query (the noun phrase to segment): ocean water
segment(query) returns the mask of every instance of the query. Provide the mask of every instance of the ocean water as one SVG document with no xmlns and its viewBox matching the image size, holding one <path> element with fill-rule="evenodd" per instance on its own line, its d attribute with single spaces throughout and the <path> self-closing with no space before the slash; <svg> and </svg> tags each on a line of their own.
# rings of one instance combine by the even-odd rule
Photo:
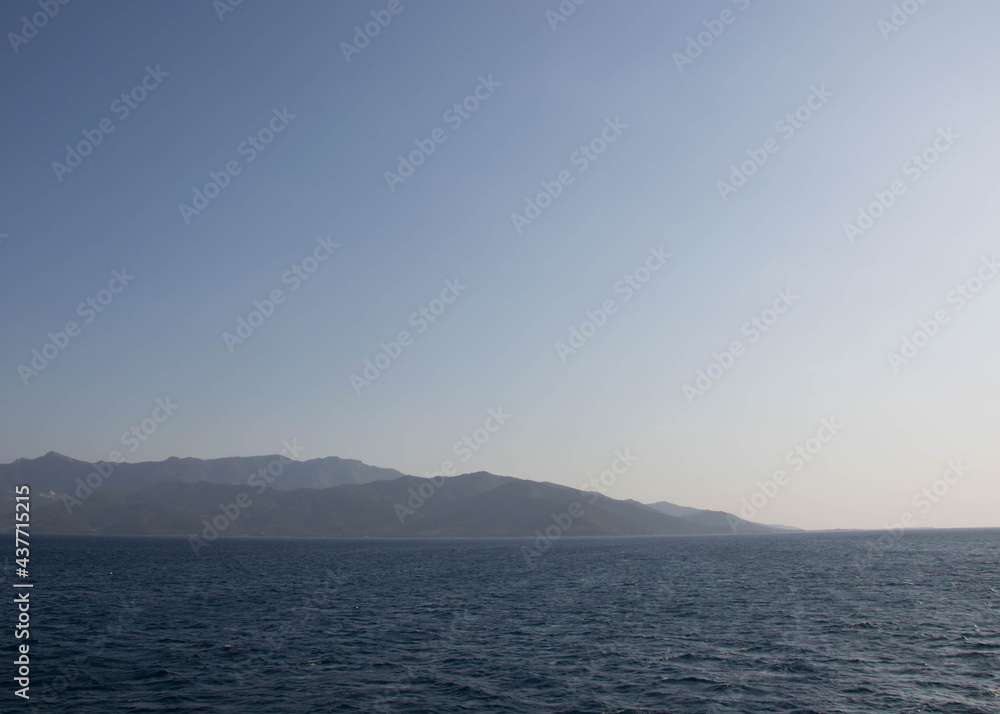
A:
<svg viewBox="0 0 1000 714">
<path fill-rule="evenodd" d="M 522 552 L 527 540 L 219 540 L 195 556 L 184 538 L 38 537 L 32 541 L 31 708 L 41 712 L 412 712 L 1000 712 L 1000 530 L 907 533 L 897 539 L 867 533 L 617 539 L 562 539 L 530 565 Z M 27 710 L 13 694 L 11 664 L 3 712 Z M 14 607 L 9 605 L 8 653 L 13 650 Z M 3 581 L 9 588 L 12 562 L 6 562 Z"/>
</svg>

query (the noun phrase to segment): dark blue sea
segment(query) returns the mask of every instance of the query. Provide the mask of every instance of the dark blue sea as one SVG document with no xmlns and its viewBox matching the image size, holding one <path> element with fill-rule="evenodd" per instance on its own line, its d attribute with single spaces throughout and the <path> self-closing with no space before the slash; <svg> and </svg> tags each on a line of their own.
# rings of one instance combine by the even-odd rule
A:
<svg viewBox="0 0 1000 714">
<path fill-rule="evenodd" d="M 748 712 L 1000 712 L 1000 530 L 908 532 L 897 538 L 866 533 L 616 539 L 562 539 L 530 567 L 522 551 L 528 540 L 408 540 L 220 539 L 196 556 L 183 538 L 37 537 L 32 543 L 30 708 L 13 695 L 14 664 L 8 664 L 1 710 L 106 714 L 110 712 Z M 7 649 L 13 653 L 15 606 L 5 607 Z M 3 578 L 9 594 L 14 563 L 7 561 Z"/>
</svg>

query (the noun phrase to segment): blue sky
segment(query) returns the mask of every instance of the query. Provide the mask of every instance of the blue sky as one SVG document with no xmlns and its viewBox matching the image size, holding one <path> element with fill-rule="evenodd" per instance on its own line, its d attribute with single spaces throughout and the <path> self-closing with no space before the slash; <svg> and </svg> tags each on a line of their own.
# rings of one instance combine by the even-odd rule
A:
<svg viewBox="0 0 1000 714">
<path fill-rule="evenodd" d="M 999 526 L 1000 458 L 995 450 L 1000 378 L 995 367 L 1000 288 L 988 281 L 960 308 L 951 291 L 972 279 L 997 248 L 997 5 L 987 2 L 913 3 L 895 13 L 893 3 L 585 2 L 552 29 L 557 2 L 399 3 L 342 3 L 245 1 L 220 17 L 211 2 L 92 6 L 71 1 L 15 51 L 9 40 L 40 5 L 18 0 L 0 8 L 3 171 L 0 180 L 0 461 L 55 451 L 90 461 L 104 458 L 167 396 L 180 406 L 127 460 L 277 453 L 283 440 L 297 438 L 307 459 L 334 454 L 421 475 L 452 459 L 460 471 L 483 470 L 579 486 L 608 468 L 617 449 L 631 449 L 638 462 L 606 488 L 609 496 L 736 511 L 783 468 L 790 476 L 755 512 L 754 519 L 810 527 L 882 527 L 911 512 L 920 526 Z M 360 394 L 350 379 L 405 329 L 412 340 Z M 849 241 L 844 226 L 897 180 L 900 193 L 865 233 Z M 905 365 L 886 356 L 940 309 L 948 319 Z M 512 416 L 464 462 L 453 447 L 499 407 Z M 844 425 L 799 471 L 787 457 L 831 417 Z M 276 289 L 284 299 L 241 345 L 223 338 Z M 35 376 L 19 370 L 72 320 L 80 330 Z M 70 173 L 52 168 L 105 119 L 114 127 Z M 683 392 L 736 340 L 744 349 L 701 396 Z M 511 219 L 561 174 L 572 179 L 528 226 Z M 573 354 L 557 348 L 610 298 L 615 310 Z M 239 170 L 197 216 L 180 212 L 228 163 Z M 438 131 L 434 151 L 402 182 L 389 187 L 385 175 Z M 757 340 L 743 327 L 790 290 L 796 299 Z M 957 458 L 968 467 L 924 513 L 915 494 L 939 481 Z M 645 265 L 651 249 L 671 255 L 628 299 L 620 281 Z M 722 200 L 719 185 L 770 141 L 767 160 Z M 319 237 L 338 245 L 298 287 L 288 272 L 314 255 Z M 374 13 L 392 20 L 347 60 L 343 48 Z M 121 102 L 152 71 L 144 97 L 124 115 Z M 123 269 L 135 277 L 117 294 L 99 292 Z M 450 303 L 433 303 L 450 279 L 463 287 Z M 77 308 L 89 298 L 111 300 L 99 313 Z M 421 309 L 442 311 L 432 322 L 410 317 Z M 262 151 L 245 147 L 264 128 Z M 905 163 L 926 151 L 932 163 Z M 460 125 L 452 106 L 467 102 Z"/>
</svg>

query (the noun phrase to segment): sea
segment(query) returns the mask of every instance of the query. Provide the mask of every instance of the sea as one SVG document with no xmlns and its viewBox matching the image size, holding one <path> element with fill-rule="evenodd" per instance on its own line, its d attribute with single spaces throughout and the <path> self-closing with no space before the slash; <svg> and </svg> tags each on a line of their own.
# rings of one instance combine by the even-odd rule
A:
<svg viewBox="0 0 1000 714">
<path fill-rule="evenodd" d="M 31 582 L 29 639 L 15 640 L 16 605 L 3 606 L 8 660 L 1 712 L 205 712 L 243 714 L 262 712 L 811 712 L 838 713 L 887 712 L 1000 713 L 1000 529 L 895 533 L 849 532 L 646 538 L 565 538 L 551 542 L 538 557 L 531 539 L 219 539 L 195 554 L 184 537 L 34 536 L 28 580 L 17 578 L 12 540 L 3 563 L 3 583 Z M 29 700 L 16 696 L 14 647 L 29 642 Z"/>
</svg>

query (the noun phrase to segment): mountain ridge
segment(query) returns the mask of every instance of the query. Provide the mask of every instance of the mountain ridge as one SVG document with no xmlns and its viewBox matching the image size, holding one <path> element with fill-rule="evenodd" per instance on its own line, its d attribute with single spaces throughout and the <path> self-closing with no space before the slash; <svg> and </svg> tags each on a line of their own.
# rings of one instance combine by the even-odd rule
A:
<svg viewBox="0 0 1000 714">
<path fill-rule="evenodd" d="M 219 536 L 390 537 L 521 537 L 554 532 L 575 536 L 630 535 L 694 535 L 781 532 L 781 528 L 752 523 L 722 512 L 692 509 L 662 502 L 650 505 L 556 484 L 479 471 L 448 477 L 422 478 L 334 456 L 298 462 L 278 455 L 209 459 L 172 457 L 158 462 L 117 463 L 80 461 L 51 451 L 38 459 L 22 459 L 0 466 L 0 485 L 9 511 L 13 511 L 14 485 L 30 483 L 33 494 L 32 526 L 35 532 L 77 534 L 182 535 L 205 538 Z M 683 514 L 677 517 L 662 511 L 667 507 Z"/>
<path fill-rule="evenodd" d="M 328 487 L 350 483 L 365 483 L 375 480 L 397 478 L 405 474 L 396 470 L 367 465 L 360 461 L 332 456 L 300 461 L 277 454 L 254 456 L 238 456 L 209 459 L 173 456 L 160 461 L 118 462 L 101 461 L 87 462 L 51 451 L 35 459 L 18 459 L 8 464 L 0 464 L 0 489 L 9 490 L 15 483 L 28 482 L 42 491 L 71 492 L 77 487 L 77 478 L 85 481 L 91 473 L 98 472 L 91 482 L 98 481 L 101 487 L 114 491 L 136 490 L 160 483 L 173 482 L 245 483 L 250 475 L 267 469 L 276 463 L 271 472 L 280 471 L 282 487 L 287 489 Z"/>
</svg>

